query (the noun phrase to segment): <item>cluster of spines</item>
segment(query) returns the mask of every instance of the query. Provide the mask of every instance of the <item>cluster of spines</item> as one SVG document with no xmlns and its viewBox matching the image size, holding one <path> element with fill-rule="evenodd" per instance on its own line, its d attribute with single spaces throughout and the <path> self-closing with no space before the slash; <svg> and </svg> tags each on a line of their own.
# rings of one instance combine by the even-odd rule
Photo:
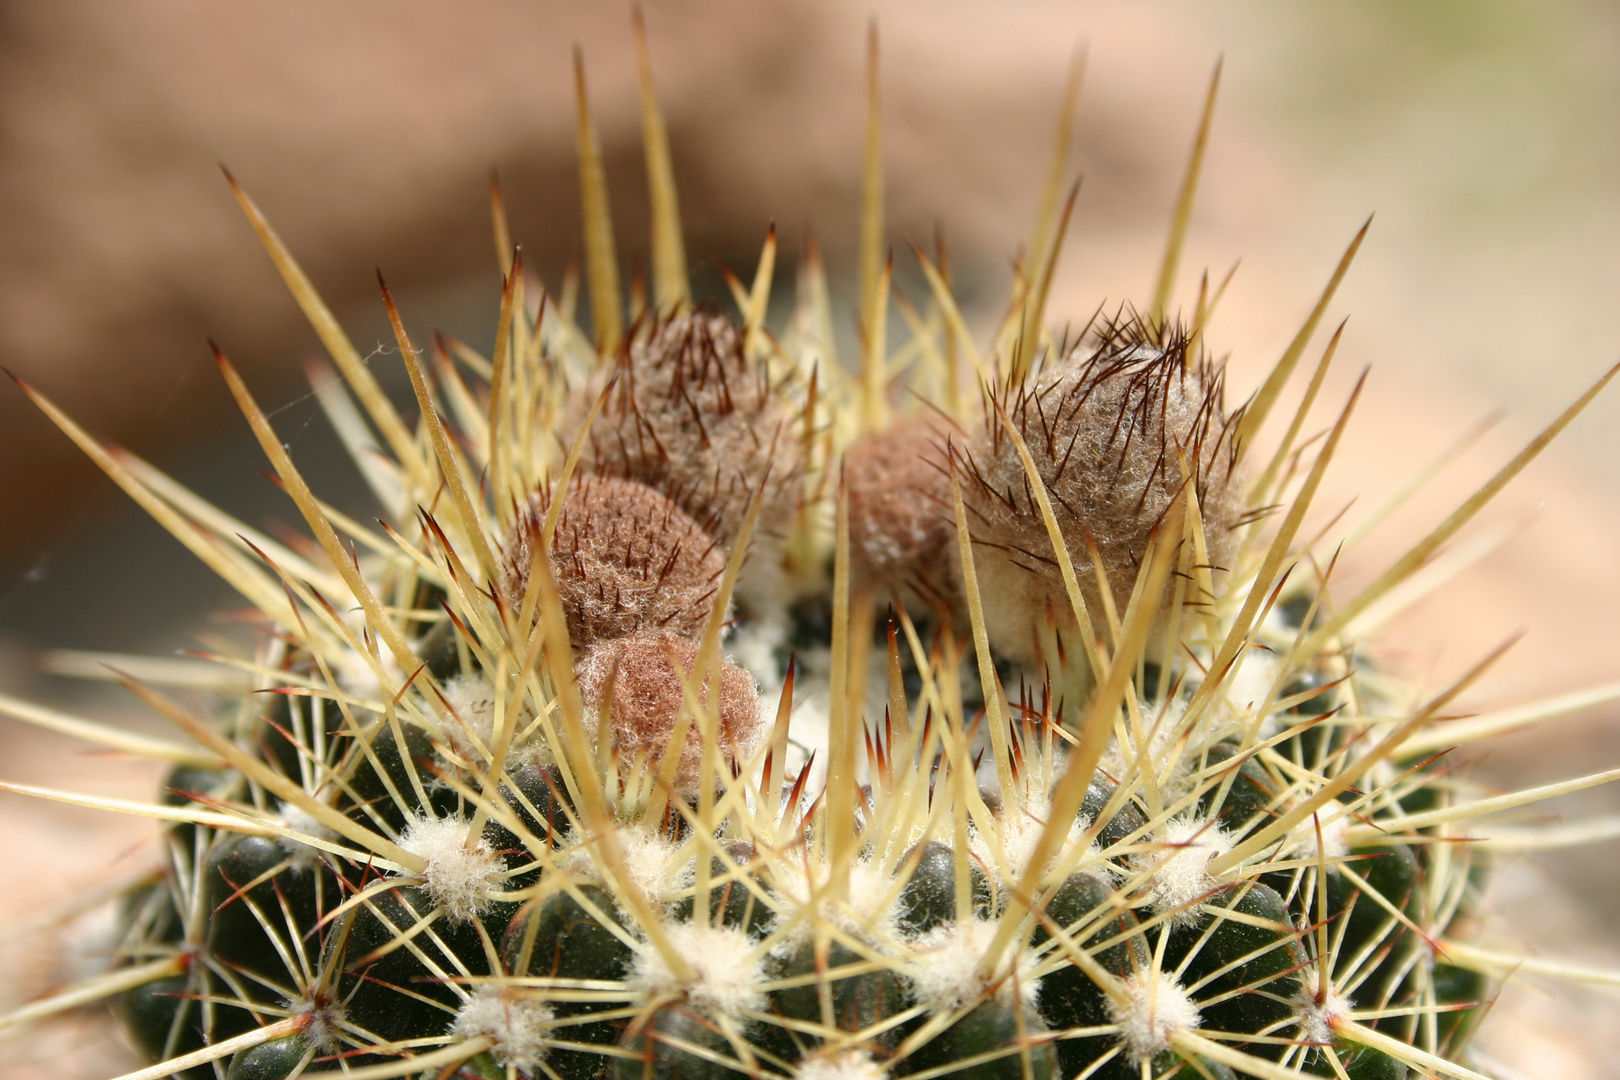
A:
<svg viewBox="0 0 1620 1080">
<path fill-rule="evenodd" d="M 1095 687 L 1079 723 L 1069 723 L 1079 699 L 1040 711 L 1039 738 L 1006 719 L 999 672 L 980 635 L 989 609 L 972 573 L 976 543 L 959 543 L 959 593 L 980 659 L 981 718 L 950 681 L 965 655 L 946 616 L 925 646 L 900 610 L 922 687 L 915 731 L 891 631 L 890 729 L 871 754 L 871 792 L 854 782 L 866 606 L 835 587 L 828 790 L 815 798 L 803 767 L 784 803 L 785 705 L 764 761 L 723 763 L 698 666 L 670 668 L 703 748 L 702 784 L 653 799 L 661 810 L 604 832 L 600 785 L 651 763 L 615 761 L 601 730 L 590 753 L 555 736 L 590 736 L 570 707 L 572 666 L 549 654 L 530 713 L 500 680 L 511 658 L 490 635 L 508 634 L 511 653 L 568 651 L 559 573 L 524 583 L 522 599 L 496 587 L 497 559 L 478 557 L 487 584 L 475 590 L 455 548 L 489 548 L 477 508 L 466 502 L 448 534 L 430 514 L 394 594 L 420 594 L 418 569 L 434 566 L 453 633 L 404 643 L 370 592 L 338 568 L 368 614 L 351 653 L 398 702 L 417 678 L 426 717 L 455 703 L 442 688 L 474 653 L 506 711 L 463 749 L 434 724 L 402 723 L 384 693 L 378 709 L 293 628 L 275 680 L 286 688 L 265 724 L 242 729 L 237 747 L 176 716 L 234 771 L 174 779 L 202 808 L 171 834 L 172 873 L 131 900 L 128 938 L 130 1014 L 168 1055 L 207 1037 L 194 1076 L 226 1059 L 243 1080 L 371 1059 L 392 1076 L 437 1067 L 582 1076 L 794 1071 L 803 1076 L 864 1077 L 886 1070 L 934 1075 L 1220 1075 L 1273 1061 L 1325 1075 L 1399 1076 L 1407 1060 L 1433 1066 L 1476 1012 L 1480 981 L 1431 954 L 1469 900 L 1473 877 L 1429 829 L 1453 819 L 1435 771 L 1372 772 L 1449 694 L 1386 735 L 1362 727 L 1352 694 L 1326 714 L 1318 662 L 1376 589 L 1322 620 L 1300 619 L 1270 647 L 1285 656 L 1272 689 L 1219 715 L 1242 650 L 1259 643 L 1278 567 L 1343 423 L 1334 430 L 1276 538 L 1226 567 L 1210 557 L 1212 524 L 1239 534 L 1252 522 L 1207 511 L 1232 486 L 1232 461 L 1276 399 L 1345 266 L 1247 414 L 1223 413 L 1219 375 L 1193 368 L 1200 396 L 1188 427 L 1162 442 L 1148 473 L 1151 488 L 1172 443 L 1194 466 L 1133 564 L 1076 586 L 1069 562 L 1081 553 L 1046 504 L 1037 507 L 1076 622 Z M 518 408 L 589 364 L 573 327 L 550 333 L 515 316 L 521 269 L 501 245 L 507 280 L 486 432 L 496 501 L 532 487 L 532 446 L 502 442 L 545 425 Z M 1043 236 L 999 343 L 1010 344 L 1010 377 L 986 396 L 985 435 L 999 451 L 1046 433 L 1033 357 L 1060 233 Z M 764 424 L 748 436 L 768 468 L 676 476 L 666 447 L 645 464 L 707 532 L 750 531 L 721 498 L 768 501 L 778 454 L 807 447 L 818 415 L 813 381 L 802 441 Z M 400 460 L 399 487 L 436 498 L 432 456 L 455 492 L 467 485 L 400 329 L 428 431 L 412 438 L 358 367 L 349 377 Z M 792 922 L 811 925 L 810 951 L 773 948 L 765 983 L 705 984 L 666 931 L 679 926 L 687 951 L 729 936 L 785 945 Z M 1203 592 L 1170 591 L 1169 612 L 1197 605 L 1217 635 L 1190 648 L 1193 665 L 1143 660 L 1170 565 Z M 897 955 L 843 929 L 858 866 L 891 871 L 860 883 L 896 900 Z M 868 428 L 884 422 L 881 302 L 861 303 L 868 346 L 859 387 Z M 620 323 L 601 293 L 605 192 L 586 203 L 599 346 L 615 356 Z M 353 350 L 244 196 L 261 235 L 348 373 Z M 698 410 L 695 447 L 711 449 L 737 398 L 695 367 L 690 375 L 722 408 L 709 423 L 684 382 L 672 397 Z M 1018 816 L 1046 806 L 1032 853 L 1065 852 L 1056 877 L 1013 867 Z M 771 242 L 740 332 L 710 323 L 705 340 L 741 340 L 745 366 L 761 333 Z M 686 850 L 674 888 L 638 896 L 632 862 Z M 1133 345 L 1161 364 L 1177 339 L 1162 318 L 1168 273 Z M 947 451 L 945 476 L 956 532 L 970 532 L 972 478 Z M 336 611 L 281 569 L 296 557 L 248 542 L 290 592 Z M 442 663 L 390 676 L 375 637 L 402 661 L 437 644 Z M 509 757 L 517 718 L 558 760 Z M 1113 784 L 1069 785 L 1094 770 L 1111 716 Z M 1032 510 L 1055 485 L 1020 456 L 1025 501 Z M 974 731 L 989 741 L 1000 785 L 981 793 Z M 659 308 L 690 300 L 660 258 Z M 1200 155 L 1196 152 L 1165 266 L 1173 268 Z M 887 289 L 873 250 L 862 265 L 868 293 Z M 925 260 L 947 326 L 961 318 Z M 124 461 L 102 454 L 103 467 L 146 492 Z M 849 580 L 853 553 L 839 540 L 835 583 Z M 1433 550 L 1468 516 L 1461 513 L 1414 551 Z M 589 467 L 616 469 L 592 431 Z M 654 237 L 673 235 L 671 188 Z M 711 663 L 718 618 L 710 605 L 703 644 Z M 959 975 L 939 980 L 931 960 L 950 955 Z M 1077 813 L 1072 829 L 1050 816 L 1059 801 Z M 1120 579 L 1131 580 L 1132 603 L 1110 604 Z M 883 831 L 910 813 L 921 835 Z M 1200 583 L 1219 569 L 1233 577 L 1221 592 Z M 264 419 L 225 364 L 250 419 Z M 581 102 L 582 159 L 595 140 Z M 668 153 L 649 133 L 649 170 Z M 214 832 L 233 813 L 246 835 Z M 869 158 L 868 207 L 882 183 Z M 1190 338 L 1199 339 L 1207 309 L 1202 295 Z M 850 491 L 836 532 L 852 532 Z M 544 524 L 529 569 L 545 564 Z M 771 393 L 763 364 L 747 385 Z M 1546 439 L 1503 469 L 1503 483 Z M 1352 787 L 1382 779 L 1397 795 Z M 320 508 L 293 484 L 307 517 Z M 1105 330 L 1097 355 L 1120 343 Z"/>
</svg>

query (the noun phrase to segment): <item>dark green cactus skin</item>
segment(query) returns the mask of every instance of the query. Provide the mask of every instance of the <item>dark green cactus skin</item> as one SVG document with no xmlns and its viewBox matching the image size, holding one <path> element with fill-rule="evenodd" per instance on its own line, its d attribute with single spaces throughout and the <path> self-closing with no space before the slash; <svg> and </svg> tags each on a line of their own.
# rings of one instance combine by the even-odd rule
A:
<svg viewBox="0 0 1620 1080">
<path fill-rule="evenodd" d="M 339 996 L 345 1001 L 349 1021 L 388 1041 L 410 1039 L 425 1030 L 445 1031 L 454 1016 L 458 998 L 445 979 L 459 972 L 456 959 L 474 976 L 490 974 L 489 963 L 475 924 L 440 918 L 429 933 L 418 934 L 412 939 L 417 949 L 397 948 L 376 959 L 373 955 L 433 911 L 434 903 L 418 888 L 404 887 L 384 892 L 352 918 L 347 937 Z"/>
<path fill-rule="evenodd" d="M 301 1033 L 270 1041 L 235 1055 L 226 1074 L 225 1080 L 286 1080 L 306 1058 L 314 1058 L 313 1049 Z"/>
<path fill-rule="evenodd" d="M 931 840 L 919 852 L 914 848 L 901 859 L 902 867 L 916 859 L 916 868 L 899 898 L 901 928 L 914 936 L 920 936 L 940 926 L 956 921 L 955 872 L 955 857 L 950 846 Z M 988 880 L 978 865 L 969 862 L 970 892 L 975 916 L 983 918 L 989 917 L 993 909 L 993 898 Z"/>
<path fill-rule="evenodd" d="M 188 976 L 171 976 L 131 989 L 123 995 L 120 1004 L 125 1025 L 137 1047 L 154 1061 L 200 1049 L 204 1045 L 200 1003 L 191 996 L 197 992 Z M 204 1080 L 212 1071 L 194 1067 L 182 1074 L 184 1080 Z M 232 1026 L 247 1029 L 234 1014 L 224 1019 L 235 1021 Z"/>
<path fill-rule="evenodd" d="M 337 905 L 339 898 L 338 880 L 325 865 L 275 872 L 287 863 L 287 854 L 278 841 L 264 837 L 244 835 L 226 837 L 214 844 L 203 863 L 208 903 L 213 914 L 208 924 L 207 941 L 210 954 L 244 976 L 241 983 L 255 1001 L 276 1002 L 282 997 L 273 987 L 286 985 L 287 969 L 282 951 L 291 949 L 285 917 L 289 913 L 294 927 L 313 928 L 324 911 Z"/>
<path fill-rule="evenodd" d="M 1043 979 L 1038 1006 L 1048 1025 L 1057 1030 L 1102 1025 L 1111 1022 L 1105 996 L 1080 968 L 1070 963 Z M 1115 890 L 1091 874 L 1075 873 L 1065 880 L 1047 901 L 1041 922 L 1032 938 L 1032 946 L 1039 949 L 1052 939 L 1049 924 L 1067 931 L 1094 920 L 1093 912 L 1106 911 Z M 1100 928 L 1080 942 L 1106 970 L 1123 978 L 1148 963 L 1144 941 L 1138 936 L 1126 937 L 1111 945 L 1104 944 L 1137 926 L 1137 920 L 1130 910 L 1122 910 L 1102 921 Z M 1074 1076 L 1109 1051 L 1115 1040 L 1107 1035 L 1059 1041 L 1055 1046 L 1063 1076 Z M 1140 1076 L 1140 1072 L 1118 1056 L 1093 1075 L 1103 1078 Z"/>
<path fill-rule="evenodd" d="M 1280 787 L 1255 757 L 1249 757 L 1240 762 L 1223 801 L 1216 805 L 1220 787 L 1213 787 L 1200 798 L 1199 811 L 1206 817 L 1214 817 L 1226 831 L 1239 832 L 1267 811 Z M 1242 751 L 1233 743 L 1220 743 L 1210 748 L 1206 759 L 1208 767 L 1215 768 L 1235 759 Z"/>
<path fill-rule="evenodd" d="M 739 1059 L 726 1034 L 717 1022 L 686 1006 L 670 1006 L 658 1010 L 646 1025 L 627 1031 L 624 1046 L 639 1057 L 634 1058 L 614 1057 L 609 1070 L 611 1080 L 735 1080 L 748 1075 L 748 1066 Z"/>
<path fill-rule="evenodd" d="M 1024 1077 L 1027 1058 L 1029 1080 L 1053 1080 L 1060 1065 L 1051 1042 L 1030 1043 L 1049 1030 L 1038 1016 L 1023 1010 L 1015 1003 L 992 999 L 977 1006 L 907 1059 L 904 1072 L 920 1071 L 966 1061 L 983 1054 L 1021 1047 L 1022 1051 L 963 1066 L 950 1074 L 965 1080 L 1019 1080 Z"/>
<path fill-rule="evenodd" d="M 579 979 L 622 979 L 629 966 L 631 950 L 572 895 L 564 893 L 548 899 L 536 910 L 521 913 L 511 924 L 503 945 L 503 961 L 510 975 Z M 601 1069 L 602 1057 L 581 1050 L 553 1049 L 546 1062 L 565 1080 L 588 1080 Z M 606 1045 L 614 1042 L 620 1035 L 620 1024 L 612 1021 L 576 1022 L 559 1029 L 558 1037 L 572 1043 Z M 617 921 L 621 916 L 610 894 L 597 886 L 587 885 L 580 887 L 580 896 L 606 919 Z M 553 1009 L 559 1018 L 584 1016 L 613 1008 L 611 1004 L 574 1003 L 558 1002 Z M 524 949 L 528 948 L 528 963 L 523 962 Z"/>
<path fill-rule="evenodd" d="M 1193 994 L 1200 1002 L 1204 1026 L 1228 1032 L 1259 1032 L 1278 1028 L 1293 1012 L 1287 1001 L 1298 994 L 1299 980 L 1294 973 L 1305 960 L 1293 932 L 1289 912 L 1277 893 L 1262 883 L 1235 886 L 1210 899 L 1195 925 L 1171 929 L 1165 951 L 1165 968 L 1178 968 L 1186 958 L 1182 984 L 1201 987 Z M 1280 1057 L 1281 1047 L 1252 1044 L 1243 1048 L 1258 1057 Z M 1226 911 L 1276 924 L 1270 927 L 1222 917 Z"/>
<path fill-rule="evenodd" d="M 821 1024 L 830 1021 L 832 1026 L 845 1032 L 858 1032 L 892 1018 L 911 1005 L 901 980 L 890 969 L 840 978 L 839 971 L 867 958 L 839 941 L 808 942 L 779 962 L 772 972 L 772 978 L 786 979 L 817 974 L 816 982 L 775 991 L 771 995 L 771 1010 L 784 1018 Z M 793 1062 L 821 1044 L 813 1036 L 783 1028 L 767 1037 L 778 1056 Z M 893 1049 L 904 1032 L 892 1027 L 872 1041 L 874 1049 Z M 830 1016 L 823 1013 L 822 984 L 826 984 Z"/>
<path fill-rule="evenodd" d="M 540 900 L 493 904 L 472 922 L 439 917 L 407 947 L 383 951 L 434 909 L 423 889 L 402 884 L 337 917 L 328 916 L 346 897 L 377 882 L 375 870 L 339 860 L 307 860 L 295 866 L 279 841 L 181 824 L 169 833 L 180 867 L 196 858 L 207 916 L 198 950 L 209 962 L 124 994 L 122 1011 L 135 1042 L 154 1058 L 192 1050 L 266 1022 L 250 1006 L 280 1007 L 298 996 L 285 959 L 295 935 L 320 963 L 336 954 L 335 996 L 349 1030 L 382 1041 L 434 1038 L 449 1030 L 461 999 L 450 982 L 489 975 L 620 981 L 632 972 L 631 925 L 607 890 L 587 883 Z M 1058 1080 L 1086 1073 L 1095 1080 L 1140 1080 L 1143 1065 L 1121 1052 L 1115 1034 L 1055 1039 L 1061 1031 L 1112 1024 L 1108 999 L 1079 965 L 1061 962 L 1043 976 L 1031 1008 L 1004 994 L 983 999 L 932 1039 L 888 1061 L 925 1022 L 901 964 L 844 976 L 883 952 L 875 941 L 858 948 L 823 937 L 771 955 L 765 975 L 769 980 L 815 979 L 769 992 L 765 1011 L 782 1021 L 722 1019 L 680 1001 L 645 1016 L 591 1019 L 623 1003 L 556 1001 L 545 1068 L 561 1080 L 713 1080 L 789 1070 L 823 1048 L 806 1024 L 863 1035 L 855 1044 L 895 1077 L 944 1068 L 967 1080 Z M 1301 969 L 1311 963 L 1302 931 L 1318 919 L 1316 890 L 1298 868 L 1217 889 L 1190 925 L 1150 918 L 1100 873 L 1074 873 L 1038 898 L 1029 947 L 1050 966 L 1060 958 L 1053 932 L 1081 933 L 1080 945 L 1102 969 L 1123 980 L 1160 962 L 1190 993 L 1206 1030 L 1224 1032 L 1241 1050 L 1321 1075 L 1334 1075 L 1323 1049 L 1230 1038 L 1243 1032 L 1290 1037 Z M 1413 1001 L 1428 979 L 1439 1002 L 1473 1006 L 1488 992 L 1483 978 L 1449 965 L 1410 962 L 1421 940 L 1337 868 L 1327 871 L 1327 913 L 1342 964 L 1367 951 L 1371 970 L 1348 996 L 1358 1009 Z M 434 779 L 436 751 L 423 732 L 406 728 L 403 744 L 386 731 L 374 740 L 375 761 L 360 756 L 330 710 L 325 724 L 326 767 L 347 777 L 337 806 L 352 821 L 399 831 L 410 813 L 470 819 L 468 801 Z M 522 891 L 542 881 L 527 839 L 552 841 L 573 829 L 574 811 L 555 766 L 529 765 L 514 771 L 503 793 L 522 830 L 490 818 L 482 835 L 509 871 L 502 887 Z M 1195 810 L 1234 835 L 1265 825 L 1282 784 L 1258 756 L 1223 742 L 1206 749 L 1198 766 L 1207 779 Z M 711 862 L 710 921 L 762 942 L 775 926 L 768 864 L 750 842 L 732 841 Z M 956 855 L 946 843 L 930 841 L 905 853 L 895 917 L 902 938 L 912 941 L 956 922 Z M 1126 799 L 1098 826 L 1116 788 L 1099 775 L 1084 797 L 1078 818 L 1121 876 L 1132 873 L 1132 848 L 1150 829 L 1141 805 Z M 302 1032 L 255 1047 L 219 1064 L 227 1080 L 282 1080 L 300 1066 L 312 1073 L 338 1069 L 334 1046 L 315 1047 Z M 1424 848 L 1393 844 L 1354 851 L 1345 866 L 1400 910 L 1412 908 L 1426 869 Z M 291 779 L 309 773 L 310 717 L 306 702 L 276 695 L 256 738 L 263 759 Z M 126 923 L 146 954 L 185 947 L 186 923 L 170 882 L 159 882 L 126 902 Z M 1382 1054 L 1346 1044 L 1333 1049 L 1353 1080 L 1405 1080 L 1406 1067 Z M 233 772 L 177 769 L 164 783 L 173 804 L 243 783 Z M 1010 898 L 975 859 L 967 860 L 972 919 L 1000 918 Z M 1278 754 L 1308 764 L 1343 745 L 1339 730 L 1317 724 L 1280 743 Z M 1226 1065 L 1163 1052 L 1148 1063 L 1153 1075 L 1181 1080 L 1235 1077 Z M 1441 1048 L 1461 1046 L 1481 1010 L 1467 1007 L 1436 1017 Z M 440 623 L 421 644 L 437 676 L 459 671 L 453 643 Z M 459 1066 L 463 1077 L 504 1077 L 505 1068 L 487 1053 Z M 1335 706 L 1335 687 L 1295 708 L 1292 718 L 1326 716 Z M 695 907 L 690 892 L 664 904 L 665 919 L 689 922 Z M 349 1048 L 341 1051 L 351 1067 L 389 1059 Z M 666 833 L 680 840 L 691 826 L 672 812 Z M 1385 1020 L 1376 1027 L 1411 1040 L 1411 1025 Z M 428 797 L 416 795 L 406 758 L 416 765 Z M 186 1080 L 216 1080 L 208 1065 L 186 1072 Z M 242 1007 L 200 1000 L 210 996 L 240 1000 Z"/>
</svg>

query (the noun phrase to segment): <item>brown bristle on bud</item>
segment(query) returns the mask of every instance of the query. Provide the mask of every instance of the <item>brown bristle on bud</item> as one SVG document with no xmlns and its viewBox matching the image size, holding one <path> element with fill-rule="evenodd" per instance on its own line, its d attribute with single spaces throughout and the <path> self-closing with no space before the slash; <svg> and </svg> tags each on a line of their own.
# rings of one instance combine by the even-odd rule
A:
<svg viewBox="0 0 1620 1080">
<path fill-rule="evenodd" d="M 549 556 L 572 643 L 579 648 L 644 630 L 666 630 L 685 637 L 700 636 L 712 612 L 726 561 L 724 550 L 664 494 L 628 479 L 587 475 L 571 482 L 563 499 Z M 535 546 L 539 544 L 553 492 L 548 488 L 535 493 L 521 512 L 503 548 L 503 574 L 509 597 L 519 604 L 526 591 Z"/>
<path fill-rule="evenodd" d="M 1230 565 L 1243 508 L 1232 436 L 1238 415 L 1223 408 L 1224 369 L 1216 363 L 1189 361 L 1186 334 L 1173 327 L 1151 336 L 1135 318 L 1110 325 L 1047 364 L 1043 371 L 999 402 L 1025 442 L 1044 484 L 1094 623 L 1105 625 L 1092 551 L 1100 558 L 1117 612 L 1124 613 L 1153 530 L 1189 481 L 1197 493 L 1212 573 L 1217 584 Z M 1039 649 L 1033 628 L 1051 609 L 1059 627 L 1072 626 L 1063 579 L 1021 458 L 992 402 L 986 405 L 983 430 L 956 447 L 954 465 L 961 484 L 988 632 L 1000 651 L 1024 661 L 1034 661 Z M 1184 601 L 1195 608 L 1213 600 L 1188 581 Z M 1183 476 L 1180 457 L 1193 475 Z"/>
<path fill-rule="evenodd" d="M 656 321 L 635 337 L 612 364 L 606 365 L 576 401 L 573 415 L 581 418 L 611 377 L 617 380 L 591 429 L 585 463 L 593 472 L 632 479 L 663 491 L 723 544 L 731 545 L 741 527 L 750 497 L 765 483 L 759 527 L 769 532 L 794 510 L 803 450 L 793 431 L 793 413 L 761 366 L 746 355 L 743 335 L 725 316 L 702 309 Z M 563 431 L 565 446 L 575 433 Z"/>
<path fill-rule="evenodd" d="M 586 710 L 587 728 L 598 738 L 596 730 L 611 686 L 612 699 L 607 712 L 616 754 L 621 761 L 630 762 L 645 754 L 651 768 L 657 768 L 671 741 L 684 697 L 679 671 L 690 678 L 700 650 L 695 643 L 666 631 L 646 631 L 595 645 L 578 664 L 577 675 Z M 751 674 L 728 659 L 721 663 L 718 739 L 722 756 L 728 766 L 752 756 L 763 734 L 758 694 Z M 700 786 L 702 750 L 697 723 L 692 724 L 672 785 L 678 794 L 692 794 Z M 711 690 L 704 684 L 699 701 L 707 707 Z M 703 672 L 693 681 L 701 683 Z"/>
<path fill-rule="evenodd" d="M 946 446 L 948 422 L 931 414 L 920 414 L 899 420 L 893 427 L 864 434 L 844 455 L 844 483 L 848 495 L 851 569 L 856 586 L 938 597 L 952 579 L 945 557 L 951 549 L 953 534 Z"/>
</svg>

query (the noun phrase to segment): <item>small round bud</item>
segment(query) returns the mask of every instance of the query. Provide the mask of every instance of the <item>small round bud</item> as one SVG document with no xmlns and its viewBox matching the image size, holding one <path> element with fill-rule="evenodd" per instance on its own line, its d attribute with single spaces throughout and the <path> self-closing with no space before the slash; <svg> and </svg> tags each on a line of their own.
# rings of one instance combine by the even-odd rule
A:
<svg viewBox="0 0 1620 1080">
<path fill-rule="evenodd" d="M 856 586 L 902 589 L 926 599 L 943 597 L 954 579 L 945 558 L 954 554 L 951 500 L 943 422 L 926 416 L 904 419 L 888 429 L 866 433 L 851 446 L 844 458 L 844 483 L 848 498 L 851 569 Z"/>
<path fill-rule="evenodd" d="M 664 629 L 685 636 L 700 636 L 710 616 L 725 567 L 725 554 L 692 518 L 661 493 L 634 481 L 603 476 L 576 477 L 564 494 L 550 551 L 550 563 L 572 641 L 579 648 L 646 629 Z M 553 495 L 549 489 L 534 494 L 520 515 L 503 549 L 503 571 L 508 594 L 515 603 L 521 603 Z"/>
<path fill-rule="evenodd" d="M 617 379 L 590 431 L 584 462 L 594 472 L 633 479 L 664 492 L 723 544 L 732 545 L 742 525 L 750 498 L 765 483 L 758 527 L 768 531 L 778 526 L 795 507 L 803 451 L 793 425 L 794 415 L 763 367 L 745 355 L 743 334 L 723 315 L 700 310 L 656 322 L 585 388 L 572 413 L 582 418 L 611 378 Z M 575 438 L 578 430 L 562 432 L 565 444 Z"/>
<path fill-rule="evenodd" d="M 578 677 L 586 711 L 585 721 L 593 735 L 605 708 L 617 756 L 626 766 L 645 754 L 649 768 L 657 768 L 670 743 L 684 701 L 683 676 L 699 686 L 699 703 L 707 708 L 710 693 L 704 672 L 693 674 L 699 646 L 668 631 L 647 631 L 595 645 L 579 664 Z M 718 735 L 720 755 L 728 766 L 751 756 L 763 734 L 758 695 L 752 675 L 729 660 L 721 660 Z M 696 791 L 701 779 L 703 750 L 697 722 L 692 723 L 674 778 L 673 788 L 682 794 Z"/>
<path fill-rule="evenodd" d="M 1185 334 L 1175 330 L 1151 340 L 1138 322 L 1105 329 L 1098 343 L 1065 354 L 1029 383 L 1014 390 L 1003 407 L 1022 438 L 1040 474 L 1093 624 L 1104 625 L 1093 549 L 1107 577 L 1113 605 L 1123 617 L 1156 527 L 1189 485 L 1197 494 L 1210 569 L 1216 583 L 1230 567 L 1243 508 L 1232 440 L 1236 417 L 1223 411 L 1223 369 L 1189 361 Z M 960 479 L 987 628 L 998 649 L 1019 660 L 1032 661 L 1039 655 L 1038 627 L 1049 612 L 1059 630 L 1073 629 L 1073 618 L 1060 568 L 1021 457 L 996 410 L 989 408 L 981 435 L 956 447 L 953 462 Z M 1194 608 L 1214 600 L 1197 588 L 1196 579 L 1187 583 L 1184 602 Z"/>
</svg>

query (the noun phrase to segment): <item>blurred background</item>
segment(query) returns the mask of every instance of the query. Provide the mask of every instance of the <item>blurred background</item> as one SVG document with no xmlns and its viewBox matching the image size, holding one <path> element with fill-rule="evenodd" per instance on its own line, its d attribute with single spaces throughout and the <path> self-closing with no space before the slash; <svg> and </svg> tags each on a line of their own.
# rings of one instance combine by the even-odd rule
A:
<svg viewBox="0 0 1620 1080">
<path fill-rule="evenodd" d="M 1282 3 L 813 2 L 758 5 L 702 0 L 651 0 L 645 14 L 697 281 L 718 287 L 721 265 L 750 277 L 768 222 L 779 224 L 788 268 L 810 229 L 827 255 L 851 340 L 867 22 L 882 33 L 888 213 L 900 284 L 921 300 L 905 240 L 928 241 L 944 221 L 969 315 L 982 327 L 995 317 L 1033 219 L 1068 67 L 1077 47 L 1089 56 L 1070 169 L 1085 181 L 1052 303 L 1054 320 L 1084 320 L 1099 303 L 1146 297 L 1211 69 L 1224 56 L 1220 103 L 1177 298 L 1189 308 L 1204 268 L 1216 279 L 1242 260 L 1209 333 L 1241 400 L 1297 330 L 1355 229 L 1376 211 L 1370 235 L 1323 328 L 1353 315 L 1317 418 L 1325 425 L 1364 366 L 1373 372 L 1318 518 L 1352 524 L 1488 416 L 1497 420 L 1454 466 L 1346 555 L 1337 573 L 1345 596 L 1418 538 L 1620 356 L 1620 8 L 1602 3 L 1381 2 L 1307 7 Z M 0 363 L 52 397 L 91 431 L 127 446 L 257 527 L 295 521 L 218 378 L 205 342 L 211 335 L 238 364 L 319 493 L 358 513 L 372 513 L 303 381 L 302 362 L 319 348 L 237 209 L 215 163 L 225 163 L 265 210 L 364 353 L 389 341 L 373 271 L 387 275 L 414 334 L 442 328 L 483 349 L 492 341 L 499 284 L 489 225 L 488 170 L 499 169 L 516 238 L 552 288 L 579 250 L 571 50 L 582 47 L 603 140 L 622 258 L 646 262 L 646 205 L 628 5 L 152 1 L 125 5 L 0 2 Z M 127 501 L 10 384 L 0 384 L 0 691 L 155 730 L 156 722 L 115 690 L 42 671 L 41 651 L 64 647 L 164 655 L 230 628 L 237 599 Z M 1484 710 L 1619 679 L 1620 391 L 1610 391 L 1464 535 L 1502 540 L 1479 564 L 1386 629 L 1377 662 L 1436 688 L 1516 630 L 1526 636 L 1467 701 Z M 0 922 L 12 927 L 139 861 L 145 825 L 0 794 L 0 861 L 15 884 L 0 893 Z M 1502 940 L 1589 963 L 1620 965 L 1620 859 L 1606 846 L 1525 857 L 1499 874 Z M 1504 992 L 1482 1046 L 1501 1077 L 1620 1077 L 1600 1037 L 1620 1026 L 1614 992 L 1524 981 Z M 1611 705 L 1467 757 L 1475 774 L 1508 788 L 1620 765 L 1620 712 Z M 0 720 L 0 778 L 149 798 L 154 771 Z M 3 1076 L 104 1076 L 131 1066 L 117 1034 L 92 1024 L 0 1046 Z M 2 938 L 0 1008 L 44 989 L 74 957 L 15 932 Z M 1550 807 L 1570 819 L 1620 812 L 1620 800 L 1601 789 Z M 409 396 L 395 357 L 383 347 L 371 366 L 397 394 Z"/>
</svg>

